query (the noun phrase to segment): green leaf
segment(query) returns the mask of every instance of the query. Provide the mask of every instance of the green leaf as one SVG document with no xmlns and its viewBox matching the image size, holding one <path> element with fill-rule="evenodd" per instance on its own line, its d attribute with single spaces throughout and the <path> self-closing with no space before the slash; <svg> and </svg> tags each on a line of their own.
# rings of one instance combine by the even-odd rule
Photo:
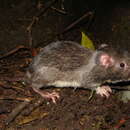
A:
<svg viewBox="0 0 130 130">
<path fill-rule="evenodd" d="M 86 48 L 88 48 L 94 50 L 95 50 L 95 47 L 93 43 L 89 38 L 84 32 L 81 32 L 82 35 L 81 44 L 83 46 Z"/>
</svg>

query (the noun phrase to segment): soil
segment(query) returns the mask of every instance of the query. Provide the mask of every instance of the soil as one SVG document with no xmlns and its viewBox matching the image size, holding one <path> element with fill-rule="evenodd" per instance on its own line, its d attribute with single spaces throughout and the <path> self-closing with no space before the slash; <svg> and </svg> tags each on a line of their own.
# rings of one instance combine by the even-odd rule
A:
<svg viewBox="0 0 130 130">
<path fill-rule="evenodd" d="M 67 88 L 50 88 L 42 91 L 56 91 L 60 94 L 60 98 L 55 105 L 51 100 L 44 99 L 39 95 L 32 90 L 32 88 L 25 84 L 22 80 L 30 63 L 31 63 L 33 57 L 31 48 L 33 48 L 33 55 L 36 55 L 35 51 L 53 41 L 62 39 L 63 40 L 71 40 L 75 41 L 80 42 L 81 36 L 80 29 L 76 27 L 64 34 L 59 37 L 55 34 L 62 32 L 68 23 L 73 20 L 68 20 L 64 15 L 57 12 L 52 9 L 50 9 L 40 16 L 38 21 L 34 24 L 32 28 L 32 32 L 31 36 L 27 33 L 27 28 L 32 21 L 32 17 L 37 15 L 46 5 L 47 2 L 39 4 L 39 1 L 35 1 L 25 0 L 21 1 L 17 0 L 5 2 L 4 0 L 0 0 L 0 14 L 1 18 L 0 23 L 0 55 L 2 56 L 7 53 L 11 50 L 19 46 L 24 45 L 23 47 L 12 54 L 8 56 L 3 57 L 0 61 L 0 107 L 0 129 L 3 130 L 117 130 L 115 129 L 124 130 L 130 130 L 130 100 L 126 103 L 118 99 L 119 91 L 114 91 L 108 99 L 95 94 L 93 95 L 91 100 L 87 100 L 90 98 L 91 92 L 90 90 Z M 93 24 L 89 29 L 90 36 L 95 43 L 96 47 L 105 42 L 113 46 L 113 47 L 121 49 L 122 51 L 130 49 L 129 45 L 130 39 L 129 35 L 130 33 L 130 17 L 129 13 L 130 9 L 130 2 L 128 1 L 116 3 L 111 9 L 110 7 L 108 13 L 106 12 L 107 16 L 102 14 L 103 10 L 100 10 L 98 15 Z M 15 109 L 16 116 L 10 115 Z M 32 45 L 30 45 L 30 41 L 31 37 L 33 40 Z M 57 4 L 54 6 L 59 7 L 59 5 Z M 21 105 L 24 109 L 20 109 Z M 9 121 L 11 117 L 13 121 Z M 26 103 L 28 99 L 30 102 Z M 17 113 L 18 109 L 20 111 Z M 24 105 L 27 107 L 23 107 Z M 7 125 L 7 121 L 9 124 Z"/>
</svg>

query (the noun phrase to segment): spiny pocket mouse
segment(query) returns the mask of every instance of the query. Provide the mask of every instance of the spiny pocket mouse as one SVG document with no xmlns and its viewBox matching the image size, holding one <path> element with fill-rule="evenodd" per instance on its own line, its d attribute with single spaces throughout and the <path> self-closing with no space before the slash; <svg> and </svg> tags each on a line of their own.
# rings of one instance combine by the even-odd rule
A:
<svg viewBox="0 0 130 130">
<path fill-rule="evenodd" d="M 63 87 L 84 88 L 94 90 L 95 90 L 98 95 L 109 97 L 112 92 L 112 91 L 109 85 L 104 85 L 105 82 L 113 82 L 111 83 L 122 81 L 126 81 L 129 79 L 130 75 L 130 58 L 127 56 L 121 54 L 121 55 L 114 51 L 102 50 L 92 50 L 84 47 L 75 42 L 69 41 L 56 41 L 58 42 L 53 42 L 43 48 L 41 52 L 36 56 L 34 58 L 26 74 L 26 81 L 28 82 L 35 92 L 39 93 L 42 97 L 47 98 L 51 98 L 54 103 L 55 103 L 57 98 L 59 98 L 59 94 L 57 92 L 53 92 L 51 93 L 42 91 L 41 88 L 52 86 L 57 87 Z"/>
</svg>

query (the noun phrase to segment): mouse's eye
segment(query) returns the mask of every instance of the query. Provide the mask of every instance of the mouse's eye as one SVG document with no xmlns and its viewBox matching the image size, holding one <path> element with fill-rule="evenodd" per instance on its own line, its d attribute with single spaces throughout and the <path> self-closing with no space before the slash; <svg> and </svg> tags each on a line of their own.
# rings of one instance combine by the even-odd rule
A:
<svg viewBox="0 0 130 130">
<path fill-rule="evenodd" d="M 120 68 L 122 68 L 126 67 L 126 64 L 122 62 L 121 64 L 120 62 Z"/>
</svg>

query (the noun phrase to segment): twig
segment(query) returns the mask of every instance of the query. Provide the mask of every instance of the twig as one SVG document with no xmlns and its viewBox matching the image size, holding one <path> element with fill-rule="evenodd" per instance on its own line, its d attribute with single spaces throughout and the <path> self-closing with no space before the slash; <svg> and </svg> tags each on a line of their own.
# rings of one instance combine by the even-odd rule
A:
<svg viewBox="0 0 130 130">
<path fill-rule="evenodd" d="M 19 98 L 7 97 L 0 97 L 0 100 L 12 100 L 23 101 L 27 100 L 27 98 Z M 28 99 L 29 101 L 30 99 L 33 100 L 31 98 Z"/>
<path fill-rule="evenodd" d="M 80 23 L 78 22 L 80 22 L 84 19 L 89 16 L 93 16 L 93 13 L 92 12 L 88 12 L 86 13 L 78 19 L 71 24 L 67 27 L 61 32 L 57 35 L 60 35 L 66 33 L 68 31 L 76 25 Z"/>
<path fill-rule="evenodd" d="M 50 8 L 57 12 L 61 14 L 66 15 L 68 13 L 63 10 L 59 9 L 58 9 L 54 7 L 52 7 Z"/>
<path fill-rule="evenodd" d="M 6 125 L 9 125 L 20 113 L 31 101 L 30 99 L 25 99 L 27 100 L 23 100 L 25 101 L 23 102 L 12 111 L 9 115 L 7 120 L 5 121 Z"/>
<path fill-rule="evenodd" d="M 30 109 L 26 109 L 22 114 L 22 115 L 27 116 L 35 109 L 43 104 L 45 100 L 42 98 L 43 99 L 39 100 L 32 105 L 32 106 L 28 108 Z"/>
<path fill-rule="evenodd" d="M 125 117 L 127 118 L 122 118 L 114 128 L 119 129 L 124 123 L 125 125 L 125 123 L 129 118 L 130 120 L 130 117 Z"/>
<path fill-rule="evenodd" d="M 126 87 L 116 86 L 109 86 L 113 89 L 121 90 L 125 90 L 130 91 L 130 88 Z"/>
<path fill-rule="evenodd" d="M 41 16 L 51 7 L 54 3 L 58 1 L 59 0 L 53 0 L 49 2 L 48 2 L 45 8 L 42 8 L 44 9 L 40 11 L 42 12 L 40 12 L 35 16 L 39 18 Z"/>
<path fill-rule="evenodd" d="M 31 48 L 33 44 L 32 31 L 32 26 L 38 21 L 38 17 L 34 16 L 31 22 L 28 26 L 27 29 L 28 34 L 28 38 L 29 42 L 28 40 L 29 44 L 30 49 Z"/>
<path fill-rule="evenodd" d="M 34 24 L 38 21 L 40 16 L 42 16 L 54 3 L 58 0 L 54 0 L 50 2 L 48 2 L 48 4 L 44 9 L 39 12 L 38 13 L 37 15 L 33 16 L 33 18 L 31 22 L 28 26 L 27 29 L 29 41 L 29 46 L 32 47 L 33 43 L 32 32 L 32 28 Z"/>
<path fill-rule="evenodd" d="M 2 77 L 0 75 L 0 80 L 12 82 L 24 81 L 25 78 L 24 75 L 23 76 L 13 77 L 4 77 L 6 76 Z"/>
<path fill-rule="evenodd" d="M 9 56 L 15 53 L 21 49 L 29 49 L 29 47 L 26 47 L 22 45 L 18 46 L 12 50 L 6 53 L 2 56 L 0 56 L 0 60 Z"/>
<path fill-rule="evenodd" d="M 92 99 L 94 94 L 94 90 L 92 90 L 89 97 L 87 101 L 88 102 Z"/>
</svg>

